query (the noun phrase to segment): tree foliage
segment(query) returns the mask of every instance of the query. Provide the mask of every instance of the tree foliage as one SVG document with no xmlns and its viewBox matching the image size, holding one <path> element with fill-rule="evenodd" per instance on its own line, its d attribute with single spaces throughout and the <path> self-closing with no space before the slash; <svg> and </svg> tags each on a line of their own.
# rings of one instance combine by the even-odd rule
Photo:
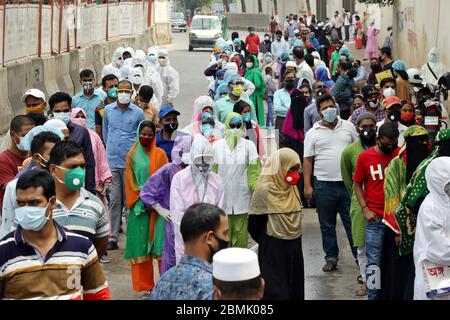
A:
<svg viewBox="0 0 450 320">
<path fill-rule="evenodd" d="M 394 4 L 394 0 L 357 0 L 361 3 L 368 4 L 377 4 L 381 7 L 392 6 Z"/>
<path fill-rule="evenodd" d="M 212 0 L 185 0 L 184 2 L 186 8 L 191 10 L 193 13 L 195 9 L 204 6 L 211 6 L 211 4 Z"/>
</svg>

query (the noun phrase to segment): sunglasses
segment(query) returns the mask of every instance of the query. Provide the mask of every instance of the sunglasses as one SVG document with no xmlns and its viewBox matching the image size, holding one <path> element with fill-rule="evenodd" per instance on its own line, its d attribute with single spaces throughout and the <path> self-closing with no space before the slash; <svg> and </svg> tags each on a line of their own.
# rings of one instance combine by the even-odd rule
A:
<svg viewBox="0 0 450 320">
<path fill-rule="evenodd" d="M 236 129 L 240 129 L 242 125 L 242 123 L 240 122 L 236 123 L 233 123 L 229 125 L 231 129 L 235 129 L 236 127 Z"/>
</svg>

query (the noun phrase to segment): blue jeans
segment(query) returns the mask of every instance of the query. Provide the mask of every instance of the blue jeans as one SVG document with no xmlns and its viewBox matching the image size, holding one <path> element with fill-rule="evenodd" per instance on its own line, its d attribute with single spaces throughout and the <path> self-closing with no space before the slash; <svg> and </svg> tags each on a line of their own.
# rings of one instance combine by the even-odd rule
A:
<svg viewBox="0 0 450 320">
<path fill-rule="evenodd" d="M 275 125 L 273 110 L 273 97 L 269 96 L 267 99 L 267 104 L 268 108 L 266 120 L 266 127 L 274 127 Z"/>
<path fill-rule="evenodd" d="M 365 233 L 365 237 L 367 262 L 366 275 L 366 281 L 368 288 L 368 300 L 379 300 L 381 285 L 381 274 L 380 268 L 382 251 L 386 225 L 382 223 L 380 218 L 378 218 L 376 223 L 366 223 Z"/>
<path fill-rule="evenodd" d="M 350 198 L 343 182 L 333 182 L 319 181 L 314 177 L 314 194 L 321 232 L 323 249 L 325 253 L 325 260 L 334 264 L 337 264 L 339 255 L 339 250 L 336 233 L 336 228 L 337 214 L 338 212 L 345 229 L 352 253 L 355 258 L 357 257 L 357 252 L 353 245 L 350 214 Z"/>
</svg>

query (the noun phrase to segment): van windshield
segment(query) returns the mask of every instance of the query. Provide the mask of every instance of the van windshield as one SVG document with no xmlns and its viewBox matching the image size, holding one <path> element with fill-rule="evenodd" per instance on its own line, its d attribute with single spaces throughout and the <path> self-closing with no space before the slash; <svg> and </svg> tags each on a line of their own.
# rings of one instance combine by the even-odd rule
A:
<svg viewBox="0 0 450 320">
<path fill-rule="evenodd" d="M 201 30 L 213 30 L 220 29 L 220 24 L 218 19 L 202 18 L 195 19 L 194 17 L 192 24 L 192 29 Z"/>
</svg>

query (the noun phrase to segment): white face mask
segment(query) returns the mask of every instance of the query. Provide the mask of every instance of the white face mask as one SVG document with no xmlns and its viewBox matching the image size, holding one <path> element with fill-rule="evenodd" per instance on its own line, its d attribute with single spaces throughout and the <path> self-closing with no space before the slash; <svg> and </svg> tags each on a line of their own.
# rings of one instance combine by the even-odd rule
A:
<svg viewBox="0 0 450 320">
<path fill-rule="evenodd" d="M 248 68 L 252 68 L 254 64 L 250 62 L 249 62 L 247 63 L 246 64 L 247 69 Z"/>
<path fill-rule="evenodd" d="M 131 99 L 131 97 L 129 93 L 123 92 L 118 94 L 118 102 L 121 104 L 126 104 L 130 103 Z"/>
<path fill-rule="evenodd" d="M 376 109 L 378 106 L 378 101 L 372 102 L 371 100 L 369 103 L 369 108 L 374 109 Z"/>
<path fill-rule="evenodd" d="M 391 97 L 396 95 L 396 90 L 392 88 L 388 88 L 383 90 L 383 96 L 386 98 Z"/>
<path fill-rule="evenodd" d="M 188 165 L 191 163 L 191 156 L 189 152 L 184 152 L 182 155 L 181 160 L 183 164 Z"/>
</svg>

